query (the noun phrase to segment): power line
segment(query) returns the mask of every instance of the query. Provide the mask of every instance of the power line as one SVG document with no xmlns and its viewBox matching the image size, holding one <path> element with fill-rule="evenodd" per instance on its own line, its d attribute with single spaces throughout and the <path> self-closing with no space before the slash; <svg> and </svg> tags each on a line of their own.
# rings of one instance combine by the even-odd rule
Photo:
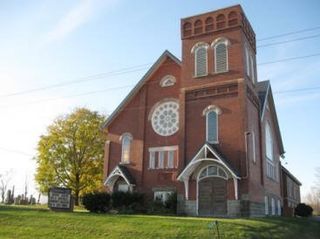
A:
<svg viewBox="0 0 320 239">
<path fill-rule="evenodd" d="M 262 38 L 257 40 L 257 42 L 262 41 L 278 38 L 285 36 L 292 35 L 304 32 L 312 31 L 315 30 L 320 29 L 320 26 L 318 26 L 316 27 L 303 29 L 295 31 L 285 33 L 271 36 L 269 37 Z"/>
<path fill-rule="evenodd" d="M 258 45 L 257 48 L 261 48 L 275 45 L 286 44 L 291 42 L 300 41 L 302 40 L 315 38 L 320 37 L 320 34 L 318 34 L 316 35 L 309 36 L 298 38 L 297 38 L 289 40 L 278 42 L 267 44 L 262 45 Z"/>
<path fill-rule="evenodd" d="M 292 93 L 297 92 L 310 91 L 319 90 L 320 88 L 320 86 L 314 86 L 316 87 L 302 88 L 294 89 L 290 90 L 276 91 L 275 90 L 274 94 L 279 94 Z"/>
<path fill-rule="evenodd" d="M 145 64 L 137 65 L 112 71 L 81 77 L 78 79 L 59 83 L 42 87 L 21 91 L 11 93 L 2 95 L 0 95 L 0 98 L 9 97 L 28 94 L 45 90 L 62 87 L 94 80 L 101 79 L 108 77 L 120 75 L 141 71 L 146 69 L 153 63 L 147 63 Z M 296 41 L 318 37 L 320 36 L 320 34 L 317 35 L 309 36 L 285 41 L 272 43 L 258 46 L 258 48 L 261 47 L 261 48 L 280 44 L 284 44 Z M 293 34 L 303 32 L 309 31 L 317 29 L 320 29 L 320 27 L 313 27 L 315 28 L 304 29 L 297 31 L 273 36 L 266 38 L 260 39 L 260 41 L 263 40 L 271 39 L 279 37 Z M 282 60 L 279 61 L 262 63 L 262 65 L 274 63 L 284 61 Z M 299 59 L 301 58 L 299 57 L 295 58 L 288 58 L 288 60 Z M 315 56 L 314 54 L 310 56 L 305 56 L 308 57 Z"/>
<path fill-rule="evenodd" d="M 107 88 L 100 90 L 86 92 L 78 94 L 71 95 L 59 97 L 43 99 L 35 101 L 28 102 L 24 104 L 22 104 L 11 106 L 0 106 L 0 108 L 4 108 L 13 107 L 30 105 L 40 103 L 53 101 L 62 100 L 64 99 L 77 97 L 82 96 L 95 94 L 110 91 L 115 90 L 122 89 L 134 86 L 135 85 L 127 85 L 123 86 L 110 88 Z"/>
<path fill-rule="evenodd" d="M 272 64 L 276 63 L 289 61 L 301 59 L 313 57 L 318 56 L 320 55 L 320 53 L 317 53 L 315 54 L 308 55 L 302 56 L 293 57 L 289 58 L 285 58 L 273 61 L 264 62 L 257 64 L 259 65 L 263 65 Z"/>
<path fill-rule="evenodd" d="M 132 87 L 135 85 L 131 84 L 130 85 L 126 85 L 117 87 L 107 88 L 100 90 L 86 92 L 78 94 L 60 97 L 51 98 L 34 101 L 23 104 L 11 106 L 0 106 L 0 108 L 5 108 L 12 107 L 23 106 L 40 103 L 52 101 L 63 100 L 61 99 L 72 98 L 82 96 L 95 94 L 104 92 Z M 294 60 L 301 59 L 318 56 L 320 55 L 320 53 L 315 54 L 309 55 L 281 59 L 274 61 L 265 62 L 257 64 L 257 65 L 261 65 L 274 64 L 274 63 L 290 61 Z"/>
<path fill-rule="evenodd" d="M 27 90 L 12 93 L 8 94 L 0 95 L 0 98 L 4 97 L 8 97 L 20 95 L 23 95 L 36 92 L 54 88 L 58 88 L 64 86 L 93 80 L 100 79 L 107 77 L 120 75 L 139 71 L 144 70 L 147 68 L 145 67 L 142 68 L 142 66 L 146 66 L 151 64 L 149 63 L 150 64 L 146 64 L 134 66 L 117 70 L 88 76 L 79 78 L 79 79 L 71 81 L 64 82 L 47 86 L 43 87 L 35 88 Z M 134 69 L 134 68 L 138 68 L 139 69 Z"/>
<path fill-rule="evenodd" d="M 34 157 L 32 156 L 35 156 L 28 153 L 22 151 L 10 149 L 5 148 L 1 147 L 0 146 L 0 150 L 5 151 L 11 153 L 19 154 L 21 155 Z"/>
</svg>

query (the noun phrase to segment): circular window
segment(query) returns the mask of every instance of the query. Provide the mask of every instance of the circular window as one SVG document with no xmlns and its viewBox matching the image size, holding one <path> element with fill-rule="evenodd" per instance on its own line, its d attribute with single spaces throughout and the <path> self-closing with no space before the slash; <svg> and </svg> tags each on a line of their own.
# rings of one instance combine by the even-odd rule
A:
<svg viewBox="0 0 320 239">
<path fill-rule="evenodd" d="M 177 102 L 173 101 L 167 101 L 157 106 L 152 115 L 152 126 L 154 131 L 158 134 L 162 136 L 168 136 L 172 135 L 178 131 L 179 125 L 179 115 L 178 108 L 179 110 L 179 105 Z"/>
</svg>

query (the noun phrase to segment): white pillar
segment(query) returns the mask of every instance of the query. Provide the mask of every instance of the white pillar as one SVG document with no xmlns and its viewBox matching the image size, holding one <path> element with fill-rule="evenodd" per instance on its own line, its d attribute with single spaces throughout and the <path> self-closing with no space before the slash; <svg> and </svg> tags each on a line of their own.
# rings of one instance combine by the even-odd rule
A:
<svg viewBox="0 0 320 239">
<path fill-rule="evenodd" d="M 189 177 L 184 179 L 185 193 L 185 199 L 188 200 L 189 192 Z"/>
<path fill-rule="evenodd" d="M 238 181 L 235 177 L 233 178 L 234 184 L 235 198 L 237 201 L 238 199 Z"/>
</svg>

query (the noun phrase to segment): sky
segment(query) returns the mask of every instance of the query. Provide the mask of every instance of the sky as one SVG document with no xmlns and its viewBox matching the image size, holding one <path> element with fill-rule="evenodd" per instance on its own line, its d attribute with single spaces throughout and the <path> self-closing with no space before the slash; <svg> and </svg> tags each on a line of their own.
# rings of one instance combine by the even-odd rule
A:
<svg viewBox="0 0 320 239">
<path fill-rule="evenodd" d="M 320 73 L 320 22 L 319 18 L 320 2 L 316 0 L 301 1 L 297 0 L 270 1 L 235 1 L 231 0 L 209 1 L 202 0 L 192 1 L 166 0 L 162 1 L 98 0 L 84 1 L 78 0 L 58 1 L 50 0 L 36 1 L 0 0 L 0 173 L 11 171 L 12 178 L 9 185 L 15 185 L 17 193 L 22 193 L 26 182 L 29 186 L 29 194 L 37 195 L 36 186 L 33 179 L 36 166 L 34 159 L 39 136 L 46 133 L 46 128 L 57 116 L 66 114 L 77 107 L 86 107 L 104 114 L 110 114 L 160 55 L 167 49 L 181 59 L 180 19 L 197 14 L 240 3 L 256 34 L 257 47 L 258 80 L 270 80 L 273 92 L 285 150 L 285 159 L 281 162 L 303 183 L 301 191 L 303 197 L 315 182 L 315 168 L 320 166 L 320 123 Z M 268 64 L 263 63 L 308 55 L 315 55 L 305 58 Z M 266 38 L 291 32 L 296 33 L 270 39 Z"/>
</svg>

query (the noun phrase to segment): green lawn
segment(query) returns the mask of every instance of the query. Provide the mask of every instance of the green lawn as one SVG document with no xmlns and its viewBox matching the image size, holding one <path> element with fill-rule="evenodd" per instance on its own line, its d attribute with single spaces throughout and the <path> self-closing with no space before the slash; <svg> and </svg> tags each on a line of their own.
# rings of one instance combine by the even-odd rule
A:
<svg viewBox="0 0 320 239">
<path fill-rule="evenodd" d="M 73 213 L 61 213 L 51 212 L 45 209 L 16 207 L 10 207 L 0 206 L 0 239 L 13 239 L 66 238 L 79 239 L 122 238 L 167 238 L 217 238 L 214 230 L 210 229 L 208 226 L 214 219 L 204 218 L 178 217 L 135 215 L 114 215 L 100 214 L 100 215 L 77 211 Z M 264 219 L 218 219 L 221 238 L 246 238 L 244 239 L 253 238 L 282 238 L 298 239 L 320 238 L 320 222 L 316 222 L 308 219 L 282 218 L 266 218 Z"/>
</svg>

